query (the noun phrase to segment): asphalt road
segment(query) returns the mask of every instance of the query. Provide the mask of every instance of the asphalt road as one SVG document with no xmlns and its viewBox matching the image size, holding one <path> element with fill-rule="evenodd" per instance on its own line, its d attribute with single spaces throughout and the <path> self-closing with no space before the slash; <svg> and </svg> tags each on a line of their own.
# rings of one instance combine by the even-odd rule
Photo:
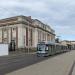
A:
<svg viewBox="0 0 75 75">
<path fill-rule="evenodd" d="M 7 57 L 0 57 L 0 75 L 6 75 L 4 74 L 9 73 L 16 70 L 20 69 L 24 67 L 26 67 L 33 64 L 37 63 L 49 58 L 50 57 L 37 57 L 36 54 L 22 54 L 24 55 L 20 54 L 22 55 L 11 56 Z"/>
<path fill-rule="evenodd" d="M 43 60 L 44 59 L 48 59 L 43 61 L 29 66 L 18 70 L 10 73 L 5 74 L 8 75 L 75 75 L 75 50 L 72 50 L 72 51 L 58 55 L 56 57 L 56 55 L 45 58 L 39 58 Z"/>
</svg>

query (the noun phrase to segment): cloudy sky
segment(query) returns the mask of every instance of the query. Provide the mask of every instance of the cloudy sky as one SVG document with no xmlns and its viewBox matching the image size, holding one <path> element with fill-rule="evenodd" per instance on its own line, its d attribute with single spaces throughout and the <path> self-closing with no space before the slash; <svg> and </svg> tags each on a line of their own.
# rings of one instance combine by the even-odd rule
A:
<svg viewBox="0 0 75 75">
<path fill-rule="evenodd" d="M 59 35 L 62 40 L 64 39 L 65 40 L 75 40 L 75 0 L 0 0 L 0 19 L 1 19 L 13 16 L 20 15 L 30 16 L 31 14 L 32 18 L 36 18 L 49 25 L 54 29 L 58 37 Z"/>
</svg>

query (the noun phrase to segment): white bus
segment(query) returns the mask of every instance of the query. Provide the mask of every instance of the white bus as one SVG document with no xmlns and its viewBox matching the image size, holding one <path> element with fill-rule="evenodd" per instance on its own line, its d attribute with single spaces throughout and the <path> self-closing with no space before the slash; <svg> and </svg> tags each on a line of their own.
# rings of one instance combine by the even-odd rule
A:
<svg viewBox="0 0 75 75">
<path fill-rule="evenodd" d="M 49 43 L 41 42 L 37 44 L 37 56 L 46 56 L 53 55 L 59 53 L 66 52 L 67 50 L 67 46 L 56 43 Z"/>
</svg>

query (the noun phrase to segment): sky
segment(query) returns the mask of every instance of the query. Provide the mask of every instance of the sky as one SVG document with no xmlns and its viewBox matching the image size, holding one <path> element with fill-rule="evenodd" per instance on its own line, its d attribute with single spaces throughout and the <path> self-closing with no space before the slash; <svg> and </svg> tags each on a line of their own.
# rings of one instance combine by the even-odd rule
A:
<svg viewBox="0 0 75 75">
<path fill-rule="evenodd" d="M 59 38 L 62 40 L 75 40 L 75 0 L 0 0 L 0 19 L 6 18 L 9 17 L 21 15 L 28 16 L 32 16 L 33 19 L 38 19 L 46 24 L 50 25 L 55 31 L 56 35 L 56 36 L 60 36 Z"/>
</svg>

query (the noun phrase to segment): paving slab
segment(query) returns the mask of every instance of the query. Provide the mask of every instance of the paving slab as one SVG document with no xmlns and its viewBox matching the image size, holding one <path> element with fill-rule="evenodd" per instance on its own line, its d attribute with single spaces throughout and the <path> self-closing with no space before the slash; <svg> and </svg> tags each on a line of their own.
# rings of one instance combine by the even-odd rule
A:
<svg viewBox="0 0 75 75">
<path fill-rule="evenodd" d="M 53 56 L 53 57 L 43 61 L 39 63 L 34 64 L 25 68 L 20 69 L 16 71 L 6 74 L 7 75 L 69 75 L 70 72 L 73 64 L 75 60 L 75 50 L 65 53 L 55 56 Z M 75 74 L 74 73 L 74 75 L 75 75 Z"/>
</svg>

